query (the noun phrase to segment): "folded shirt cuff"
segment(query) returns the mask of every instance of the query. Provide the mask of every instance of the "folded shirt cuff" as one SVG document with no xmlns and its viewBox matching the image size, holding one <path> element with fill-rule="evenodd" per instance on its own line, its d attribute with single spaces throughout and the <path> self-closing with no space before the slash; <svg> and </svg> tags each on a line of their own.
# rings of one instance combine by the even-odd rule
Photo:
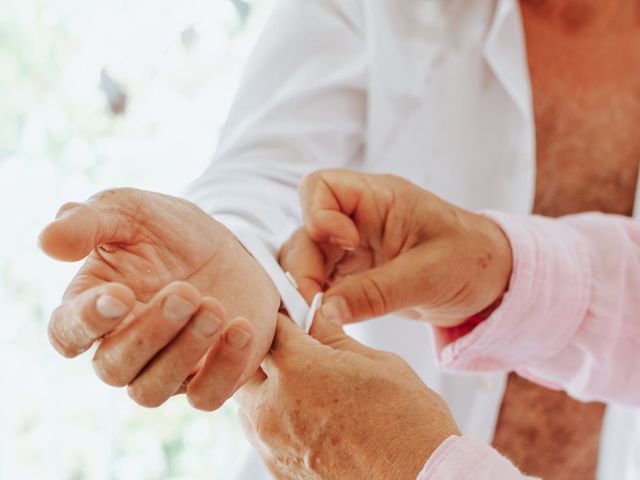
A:
<svg viewBox="0 0 640 480">
<path fill-rule="evenodd" d="M 551 357 L 564 348 L 572 339 L 585 316 L 589 300 L 591 277 L 590 259 L 587 245 L 578 232 L 571 225 L 542 217 L 531 216 L 523 217 L 489 211 L 482 214 L 498 224 L 509 239 L 513 253 L 513 270 L 508 290 L 498 308 L 484 321 L 477 324 L 471 330 L 462 328 L 452 329 L 434 327 L 434 338 L 437 356 L 442 367 L 453 370 L 476 371 L 503 371 L 512 370 Z"/>
<path fill-rule="evenodd" d="M 293 279 L 282 270 L 276 258 L 277 253 L 274 244 L 266 239 L 257 229 L 242 221 L 220 215 L 215 218 L 229 228 L 243 246 L 263 268 L 273 282 L 281 298 L 282 303 L 290 317 L 297 325 L 304 329 L 307 327 L 309 307 L 302 295 L 298 291 Z"/>
<path fill-rule="evenodd" d="M 454 435 L 447 438 L 436 450 L 431 456 L 418 476 L 417 480 L 517 480 L 534 479 L 524 475 L 510 462 L 491 447 L 471 437 Z"/>
</svg>

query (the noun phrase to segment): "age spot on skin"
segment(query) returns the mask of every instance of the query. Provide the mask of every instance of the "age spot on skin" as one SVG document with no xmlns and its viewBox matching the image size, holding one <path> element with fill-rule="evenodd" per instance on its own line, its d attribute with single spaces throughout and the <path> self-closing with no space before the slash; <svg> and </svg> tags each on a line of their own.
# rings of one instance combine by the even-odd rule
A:
<svg viewBox="0 0 640 480">
<path fill-rule="evenodd" d="M 492 260 L 493 256 L 491 252 L 489 252 L 482 256 L 478 259 L 478 264 L 482 267 L 480 268 L 484 269 L 488 268 Z"/>
</svg>

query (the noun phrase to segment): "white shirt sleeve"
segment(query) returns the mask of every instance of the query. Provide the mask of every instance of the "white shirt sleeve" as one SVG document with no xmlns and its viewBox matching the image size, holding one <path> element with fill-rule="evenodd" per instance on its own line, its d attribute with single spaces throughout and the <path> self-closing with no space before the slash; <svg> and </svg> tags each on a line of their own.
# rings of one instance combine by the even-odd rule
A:
<svg viewBox="0 0 640 480">
<path fill-rule="evenodd" d="M 299 311 L 301 298 L 273 263 L 278 248 L 301 222 L 297 186 L 305 175 L 319 168 L 336 167 L 357 163 L 362 160 L 366 112 L 366 52 L 364 36 L 364 16 L 359 0 L 279 0 L 252 54 L 223 131 L 214 159 L 203 175 L 188 187 L 185 196 L 232 230 L 238 238 L 274 279 L 286 306 Z"/>
</svg>

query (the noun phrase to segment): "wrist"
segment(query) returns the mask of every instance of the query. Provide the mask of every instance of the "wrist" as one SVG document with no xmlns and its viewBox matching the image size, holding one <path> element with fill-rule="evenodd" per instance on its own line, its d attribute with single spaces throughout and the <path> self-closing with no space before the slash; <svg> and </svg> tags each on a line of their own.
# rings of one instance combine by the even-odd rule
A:
<svg viewBox="0 0 640 480">
<path fill-rule="evenodd" d="M 487 247 L 487 258 L 490 260 L 489 267 L 485 269 L 486 273 L 482 283 L 487 287 L 487 292 L 483 303 L 483 307 L 477 314 L 489 312 L 496 308 L 500 303 L 502 298 L 508 289 L 513 269 L 513 254 L 510 242 L 506 234 L 499 225 L 489 218 L 485 216 L 480 216 L 483 226 L 483 234 Z"/>
<path fill-rule="evenodd" d="M 387 452 L 378 459 L 381 467 L 380 474 L 375 478 L 416 479 L 424 467 L 431 457 L 437 450 L 449 437 L 462 434 L 457 428 L 437 429 L 432 426 L 425 426 L 423 431 L 415 432 L 412 436 L 411 432 L 403 432 L 401 437 L 397 442 L 393 442 L 399 447 L 397 455 L 391 457 Z M 386 444 L 391 445 L 392 441 Z"/>
</svg>

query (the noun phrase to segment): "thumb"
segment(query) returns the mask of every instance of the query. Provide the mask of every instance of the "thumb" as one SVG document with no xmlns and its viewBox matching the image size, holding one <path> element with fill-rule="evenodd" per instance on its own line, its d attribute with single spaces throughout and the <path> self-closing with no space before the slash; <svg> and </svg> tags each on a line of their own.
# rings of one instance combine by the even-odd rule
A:
<svg viewBox="0 0 640 480">
<path fill-rule="evenodd" d="M 111 222 L 94 208 L 83 204 L 64 204 L 58 213 L 55 220 L 44 228 L 40 234 L 38 241 L 40 248 L 48 255 L 56 259 L 64 261 L 78 261 L 84 259 L 97 245 L 110 241 Z"/>
<path fill-rule="evenodd" d="M 135 199 L 132 194 L 132 189 L 119 189 L 99 193 L 84 203 L 67 203 L 59 209 L 55 220 L 43 229 L 38 239 L 39 246 L 46 254 L 56 259 L 64 261 L 79 261 L 86 257 L 92 250 L 100 244 L 130 241 L 132 233 L 131 222 L 126 219 L 124 204 L 135 204 Z"/>
<path fill-rule="evenodd" d="M 332 244 L 345 250 L 354 250 L 360 243 L 360 233 L 351 216 L 356 212 L 366 191 L 366 186 L 363 182 L 363 174 L 346 170 L 336 169 L 334 170 L 322 170 L 314 172 L 303 179 L 300 186 L 299 192 L 305 228 L 312 239 L 317 242 Z"/>
<path fill-rule="evenodd" d="M 345 278 L 325 292 L 325 301 L 321 309 L 330 322 L 346 324 L 381 316 L 389 313 L 422 304 L 435 292 L 430 279 L 443 279 L 442 274 L 437 271 L 441 266 L 439 261 L 430 266 L 421 249 L 415 249 L 404 253 L 381 266 Z"/>
</svg>

